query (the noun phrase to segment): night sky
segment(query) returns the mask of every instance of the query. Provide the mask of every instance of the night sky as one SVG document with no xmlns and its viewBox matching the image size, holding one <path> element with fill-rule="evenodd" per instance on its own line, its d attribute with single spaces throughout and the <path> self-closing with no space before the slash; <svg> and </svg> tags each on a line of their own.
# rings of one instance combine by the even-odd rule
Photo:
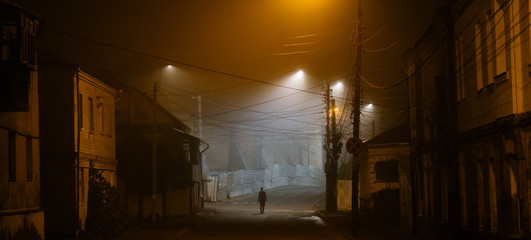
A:
<svg viewBox="0 0 531 240">
<path fill-rule="evenodd" d="M 186 1 L 90 0 L 18 0 L 21 4 L 34 10 L 42 19 L 39 47 L 69 61 L 80 64 L 83 69 L 97 76 L 110 76 L 134 86 L 151 95 L 153 81 L 162 81 L 160 103 L 184 121 L 195 121 L 197 117 L 197 100 L 194 96 L 201 95 L 203 100 L 203 124 L 213 130 L 267 134 L 322 134 L 324 117 L 321 93 L 324 81 L 329 81 L 333 86 L 339 81 L 343 82 L 343 89 L 337 89 L 335 95 L 340 106 L 348 107 L 344 100 L 349 82 L 352 63 L 352 35 L 359 2 L 347 0 L 233 0 L 211 1 L 202 0 Z M 401 54 L 419 39 L 430 24 L 436 9 L 448 0 L 363 0 L 364 35 L 366 39 L 364 46 L 362 74 L 367 81 L 376 86 L 388 86 L 405 78 Z M 364 104 L 372 103 L 379 108 L 362 112 L 362 138 L 370 137 L 369 122 L 385 118 L 376 125 L 377 133 L 392 127 L 402 116 L 407 105 L 407 91 L 404 84 L 389 90 L 374 89 L 364 83 Z M 348 124 L 349 120 L 346 113 L 341 119 Z M 172 64 L 172 69 L 161 67 Z M 296 75 L 300 69 L 305 73 Z"/>
</svg>

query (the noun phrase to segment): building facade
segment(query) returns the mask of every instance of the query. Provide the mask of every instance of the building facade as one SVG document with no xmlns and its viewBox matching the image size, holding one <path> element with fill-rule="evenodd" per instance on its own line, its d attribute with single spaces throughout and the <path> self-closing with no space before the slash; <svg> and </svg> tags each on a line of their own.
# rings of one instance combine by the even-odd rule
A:
<svg viewBox="0 0 531 240">
<path fill-rule="evenodd" d="M 116 114 L 117 142 L 117 155 L 120 160 L 118 167 L 119 171 L 118 177 L 120 194 L 124 196 L 123 203 L 131 220 L 139 220 L 182 215 L 191 215 L 200 211 L 202 194 L 202 179 L 201 156 L 199 149 L 200 143 L 199 139 L 189 134 L 190 129 L 186 125 L 157 103 L 150 97 L 136 89 L 125 85 L 119 87 L 125 90 L 117 104 Z M 156 153 L 153 152 L 154 128 L 154 117 L 156 113 Z"/>
<path fill-rule="evenodd" d="M 38 77 L 43 80 L 39 82 L 40 113 L 41 119 L 40 124 L 42 145 L 41 157 L 42 165 L 41 172 L 42 180 L 43 204 L 45 208 L 46 230 L 48 236 L 57 237 L 74 237 L 85 228 L 89 187 L 89 168 L 98 169 L 112 186 L 116 186 L 117 169 L 115 131 L 115 102 L 118 96 L 117 91 L 113 88 L 85 72 L 75 65 L 64 62 L 50 56 L 42 56 L 40 60 L 41 66 Z"/>
<path fill-rule="evenodd" d="M 398 223 L 402 212 L 407 212 L 411 207 L 407 204 L 400 204 L 408 201 L 409 185 L 404 164 L 404 160 L 409 158 L 409 131 L 406 125 L 403 124 L 364 142 L 364 148 L 360 154 L 359 177 L 359 200 L 360 208 L 379 219 L 378 221 L 382 223 L 393 224 Z M 410 166 L 407 160 L 405 165 Z"/>
<path fill-rule="evenodd" d="M 39 127 L 38 79 L 37 70 L 36 37 L 39 20 L 35 15 L 20 7 L 0 1 L 0 239 L 22 238 L 33 239 L 44 239 L 44 212 L 41 206 L 41 193 L 39 147 L 40 142 Z"/>
<path fill-rule="evenodd" d="M 411 162 L 414 175 L 413 188 L 413 214 L 419 216 L 419 222 L 439 223 L 448 229 L 476 236 L 492 236 L 522 238 L 530 238 L 530 198 L 529 191 L 531 176 L 529 171 L 531 91 L 530 84 L 530 18 L 531 6 L 528 0 L 455 0 L 439 10 L 430 29 L 404 56 L 409 80 L 411 143 Z"/>
</svg>

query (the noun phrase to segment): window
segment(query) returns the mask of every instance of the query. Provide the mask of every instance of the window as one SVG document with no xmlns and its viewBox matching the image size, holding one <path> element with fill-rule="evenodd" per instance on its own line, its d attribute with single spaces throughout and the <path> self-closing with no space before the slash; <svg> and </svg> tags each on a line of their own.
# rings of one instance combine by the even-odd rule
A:
<svg viewBox="0 0 531 240">
<path fill-rule="evenodd" d="M 16 181 L 16 137 L 15 132 L 11 131 L 8 133 L 9 155 L 9 181 Z"/>
<path fill-rule="evenodd" d="M 89 103 L 89 114 L 90 128 L 90 132 L 94 132 L 94 112 L 93 99 L 89 97 L 88 99 Z"/>
<path fill-rule="evenodd" d="M 85 174 L 86 176 L 85 171 L 87 171 L 88 170 L 84 168 L 79 171 L 80 175 L 79 178 L 79 182 L 78 182 L 80 189 L 80 194 L 81 202 L 84 203 L 85 203 Z"/>
<path fill-rule="evenodd" d="M 33 179 L 33 153 L 32 138 L 31 136 L 27 136 L 26 139 L 26 171 L 27 181 L 32 181 Z"/>
<path fill-rule="evenodd" d="M 185 139 L 183 142 L 183 149 L 185 156 L 186 163 L 191 163 L 191 143 L 189 139 Z"/>
<path fill-rule="evenodd" d="M 461 227 L 466 230 L 468 222 L 467 200 L 467 180 L 465 164 L 466 159 L 464 153 L 459 153 L 458 156 L 458 179 L 457 179 L 459 183 L 459 193 L 461 205 Z"/>
<path fill-rule="evenodd" d="M 2 43 L 0 46 L 0 60 L 7 61 L 11 61 L 28 65 L 36 65 L 36 37 L 38 25 L 38 21 L 24 14 L 12 14 L 4 16 L 5 14 L 2 16 L 5 23 L 1 25 L 0 38 Z M 21 24 L 8 24 L 18 22 Z"/>
<path fill-rule="evenodd" d="M 499 5 L 497 0 L 493 0 L 492 3 L 493 3 L 494 17 L 494 31 L 495 35 L 494 36 L 495 45 L 496 73 L 496 77 L 506 72 L 506 52 L 505 45 L 506 47 L 505 27 L 504 12 L 500 5 Z"/>
<path fill-rule="evenodd" d="M 463 48 L 463 43 L 462 34 L 461 36 L 460 34 L 456 40 L 455 48 L 456 47 L 456 75 L 457 83 L 457 101 L 461 101 L 465 99 L 465 90 L 464 75 Z"/>
<path fill-rule="evenodd" d="M 105 131 L 105 126 L 104 121 L 105 123 L 105 119 L 104 112 L 105 114 L 104 107 L 103 103 L 99 103 L 100 110 L 100 114 L 101 130 L 102 135 Z"/>
<path fill-rule="evenodd" d="M 379 161 L 375 163 L 374 168 L 376 181 L 381 182 L 398 182 L 399 178 L 398 160 L 394 159 L 389 160 Z"/>
<path fill-rule="evenodd" d="M 481 26 L 478 22 L 476 25 L 475 23 L 475 54 L 476 72 L 477 90 L 479 91 L 483 89 L 483 76 L 482 55 L 482 47 Z"/>
<path fill-rule="evenodd" d="M 81 94 L 79 94 L 78 99 L 78 124 L 80 129 L 83 130 L 84 130 L 83 125 L 83 95 Z"/>
<path fill-rule="evenodd" d="M 494 41 L 495 37 L 493 33 L 493 21 L 490 16 L 492 14 L 488 13 L 485 17 L 485 36 L 486 40 L 485 49 L 485 54 L 484 58 L 486 59 L 487 65 L 487 86 L 493 84 L 494 82 Z"/>
</svg>

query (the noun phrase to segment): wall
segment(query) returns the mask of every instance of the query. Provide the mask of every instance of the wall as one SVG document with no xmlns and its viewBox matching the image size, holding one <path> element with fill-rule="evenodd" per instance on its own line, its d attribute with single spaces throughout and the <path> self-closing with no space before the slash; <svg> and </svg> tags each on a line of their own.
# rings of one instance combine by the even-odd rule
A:
<svg viewBox="0 0 531 240">
<path fill-rule="evenodd" d="M 20 227 L 25 227 L 22 223 L 26 222 L 33 225 L 39 236 L 44 237 L 44 219 L 40 201 L 41 197 L 40 162 L 39 116 L 38 85 L 37 72 L 30 72 L 29 103 L 29 112 L 0 112 L 0 238 L 2 238 L 1 234 L 14 234 Z M 15 132 L 16 172 L 16 179 L 9 181 L 9 131 Z M 31 158 L 27 160 L 28 146 L 27 141 L 31 138 Z M 33 177 L 29 180 L 27 171 L 31 171 Z M 32 165 L 28 170 L 28 162 Z"/>
<path fill-rule="evenodd" d="M 43 206 L 46 210 L 45 214 L 46 224 L 46 232 L 47 236 L 57 236 L 65 234 L 64 232 L 74 233 L 77 226 L 76 214 L 75 173 L 74 169 L 75 163 L 74 145 L 73 143 L 75 127 L 74 124 L 74 115 L 72 111 L 75 107 L 74 102 L 74 83 L 73 78 L 75 69 L 71 68 L 53 69 L 42 67 L 39 70 L 39 80 L 40 124 L 41 148 L 42 198 Z"/>
<path fill-rule="evenodd" d="M 238 170 L 238 171 L 222 173 L 217 176 L 218 188 L 217 199 L 220 200 L 236 196 L 257 192 L 258 192 L 262 186 L 264 189 L 268 189 L 291 185 L 308 186 L 322 186 L 324 183 L 324 173 L 322 169 L 302 166 L 298 165 L 294 166 L 284 165 L 274 165 L 265 169 L 253 170 Z M 206 199 L 212 199 L 211 197 L 207 196 Z M 212 181 L 214 184 L 216 181 Z"/>
<path fill-rule="evenodd" d="M 40 84 L 41 122 L 42 150 L 43 194 L 43 204 L 46 209 L 47 235 L 57 237 L 74 237 L 79 230 L 83 230 L 87 211 L 89 170 L 91 166 L 102 171 L 103 175 L 112 186 L 116 186 L 116 159 L 114 103 L 117 94 L 116 90 L 77 68 L 69 65 L 60 67 L 50 66 L 41 68 L 39 76 L 42 80 Z M 89 101 L 90 97 L 92 101 L 92 115 Z M 78 155 L 78 128 L 80 141 Z"/>
<path fill-rule="evenodd" d="M 73 78 L 74 86 L 79 84 L 79 96 L 76 89 L 73 90 L 73 94 L 75 107 L 73 112 L 75 125 L 74 129 L 80 128 L 79 163 L 79 168 L 76 172 L 78 183 L 77 187 L 78 191 L 77 195 L 79 207 L 78 219 L 79 218 L 81 230 L 84 229 L 88 208 L 87 204 L 88 200 L 89 184 L 89 169 L 91 166 L 100 170 L 105 178 L 112 186 L 116 186 L 116 169 L 117 165 L 116 154 L 115 127 L 115 104 L 116 90 L 105 84 L 99 80 L 80 70 L 77 73 L 79 79 Z M 74 131 L 75 136 L 74 141 L 75 151 L 77 152 L 78 131 Z M 92 99 L 92 110 L 90 107 L 89 99 Z M 79 120 L 84 121 L 79 125 Z M 78 110 L 82 110 L 81 115 Z M 91 130 L 91 120 L 93 127 Z"/>
<path fill-rule="evenodd" d="M 338 210 L 351 210 L 352 208 L 352 181 L 350 180 L 338 180 L 337 185 L 337 204 Z M 358 201 L 359 205 L 360 201 Z"/>
</svg>

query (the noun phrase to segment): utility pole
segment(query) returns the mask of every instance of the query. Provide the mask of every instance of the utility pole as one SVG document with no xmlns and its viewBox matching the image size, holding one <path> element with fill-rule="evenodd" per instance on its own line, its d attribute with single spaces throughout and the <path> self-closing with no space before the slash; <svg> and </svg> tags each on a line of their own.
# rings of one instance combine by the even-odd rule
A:
<svg viewBox="0 0 531 240">
<path fill-rule="evenodd" d="M 199 166 L 200 174 L 200 178 L 201 184 L 199 185 L 200 201 L 200 209 L 202 210 L 204 206 L 204 198 L 205 194 L 204 191 L 204 183 L 206 179 L 204 177 L 204 172 L 203 163 L 205 160 L 205 151 L 201 151 L 200 153 Z M 198 118 L 199 146 L 203 140 L 202 131 L 202 102 L 201 95 L 197 95 L 198 103 Z"/>
<path fill-rule="evenodd" d="M 153 88 L 153 129 L 152 164 L 152 221 L 156 221 L 156 193 L 157 181 L 156 177 L 157 171 L 156 172 L 157 162 L 157 140 L 158 142 L 157 135 L 157 110 L 158 106 L 157 101 L 157 96 L 159 85 L 159 83 L 155 82 L 154 81 Z M 162 67 L 161 69 L 161 77 L 162 75 Z"/>
<path fill-rule="evenodd" d="M 341 135 L 337 132 L 336 115 L 336 108 L 335 99 L 331 99 L 331 141 L 332 147 L 330 152 L 331 154 L 331 160 L 329 168 L 329 173 L 326 175 L 330 175 L 330 185 L 332 188 L 331 195 L 332 193 L 331 200 L 332 198 L 331 204 L 331 208 L 333 212 L 337 211 L 337 164 L 339 156 L 341 149 L 340 143 Z"/>
<path fill-rule="evenodd" d="M 353 139 L 359 139 L 360 135 L 360 113 L 361 91 L 360 77 L 361 67 L 362 33 L 363 28 L 362 23 L 362 15 L 361 0 L 359 0 L 358 12 L 357 27 L 354 40 L 356 55 L 353 67 L 354 83 L 354 98 L 352 103 L 353 105 Z M 359 173 L 359 152 L 353 153 L 352 166 L 352 194 L 351 198 L 352 210 L 352 223 L 351 234 L 355 237 L 359 235 L 358 205 L 358 195 Z"/>
<path fill-rule="evenodd" d="M 326 151 L 326 160 L 325 164 L 326 182 L 326 211 L 332 212 L 337 211 L 337 201 L 335 197 L 334 198 L 337 186 L 332 184 L 334 184 L 333 176 L 334 178 L 333 172 L 335 168 L 332 167 L 333 161 L 330 149 L 331 149 L 331 125 L 330 127 L 331 122 L 330 115 L 332 110 L 331 109 L 330 93 L 331 91 L 329 83 L 325 83 L 325 97 L 326 119 L 326 133 L 324 150 Z"/>
<path fill-rule="evenodd" d="M 340 141 L 341 135 L 337 132 L 336 117 L 336 109 L 335 100 L 331 98 L 331 91 L 330 86 L 327 82 L 325 92 L 326 114 L 326 143 L 324 147 L 326 152 L 326 163 L 325 167 L 326 179 L 326 211 L 333 212 L 337 212 L 337 162 L 341 149 L 341 145 Z"/>
<path fill-rule="evenodd" d="M 200 95 L 197 96 L 198 102 L 198 126 L 199 138 L 201 139 L 203 138 L 202 133 L 202 99 Z"/>
</svg>

